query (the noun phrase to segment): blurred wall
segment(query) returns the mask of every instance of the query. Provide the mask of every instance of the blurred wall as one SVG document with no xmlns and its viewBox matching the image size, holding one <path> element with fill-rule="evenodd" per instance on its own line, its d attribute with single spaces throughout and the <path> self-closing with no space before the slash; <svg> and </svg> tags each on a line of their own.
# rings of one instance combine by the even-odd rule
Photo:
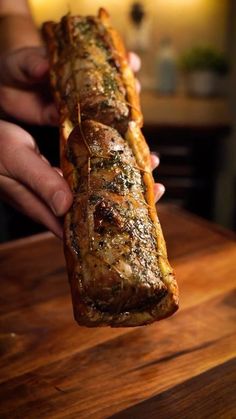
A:
<svg viewBox="0 0 236 419">
<path fill-rule="evenodd" d="M 149 24 L 150 34 L 150 42 L 147 50 L 139 52 L 142 59 L 142 71 L 139 77 L 143 83 L 147 75 L 151 81 L 154 77 L 155 65 L 154 61 L 155 53 L 158 49 L 161 38 L 168 36 L 172 38 L 175 48 L 179 54 L 186 49 L 197 44 L 205 44 L 214 46 L 218 49 L 225 51 L 232 60 L 232 66 L 228 99 L 231 106 L 231 113 L 233 117 L 233 127 L 232 135 L 224 144 L 216 194 L 215 221 L 228 227 L 233 228 L 235 221 L 235 201 L 236 176 L 235 171 L 236 161 L 236 61 L 236 0 L 142 0 L 146 14 L 146 18 Z M 114 25 L 126 39 L 129 28 L 129 21 L 128 16 L 132 3 L 136 0 L 59 0 L 55 2 L 51 0 L 29 0 L 36 23 L 40 26 L 44 20 L 59 20 L 61 16 L 69 12 L 73 14 L 96 14 L 99 7 L 104 7 L 109 11 Z"/>
<path fill-rule="evenodd" d="M 181 52 L 187 48 L 197 44 L 203 44 L 212 45 L 224 51 L 226 46 L 227 20 L 230 0 L 143 0 L 142 3 L 146 12 L 146 24 L 149 34 L 148 50 L 138 52 L 142 60 L 142 70 L 139 77 L 144 87 L 155 87 L 155 54 L 158 50 L 161 38 L 168 36 L 172 39 L 177 54 L 181 54 Z M 127 41 L 130 26 L 128 17 L 130 8 L 135 0 L 57 0 L 57 2 L 45 0 L 29 0 L 36 23 L 40 25 L 43 21 L 53 19 L 58 20 L 63 15 L 70 11 L 73 14 L 96 14 L 99 7 L 103 7 L 107 9 L 111 15 L 113 23 Z"/>
<path fill-rule="evenodd" d="M 232 132 L 222 148 L 222 163 L 219 171 L 217 192 L 216 195 L 215 218 L 216 222 L 236 231 L 236 4 L 235 0 L 230 0 L 230 9 L 227 35 L 228 45 L 228 53 L 231 63 L 231 71 L 229 81 L 228 97 L 231 115 L 232 117 Z"/>
<path fill-rule="evenodd" d="M 151 48 L 155 48 L 155 45 L 159 43 L 160 38 L 167 35 L 173 37 L 179 50 L 186 48 L 194 43 L 205 42 L 215 45 L 222 49 L 225 49 L 226 37 L 227 14 L 229 7 L 229 0 L 143 0 L 143 4 L 151 23 Z M 99 7 L 104 7 L 108 10 L 112 17 L 113 22 L 116 27 L 124 36 L 127 31 L 128 19 L 128 14 L 131 4 L 135 1 L 127 0 L 59 0 L 55 1 L 45 0 L 29 0 L 36 23 L 39 25 L 45 20 L 58 19 L 69 11 L 73 14 L 95 14 Z"/>
</svg>

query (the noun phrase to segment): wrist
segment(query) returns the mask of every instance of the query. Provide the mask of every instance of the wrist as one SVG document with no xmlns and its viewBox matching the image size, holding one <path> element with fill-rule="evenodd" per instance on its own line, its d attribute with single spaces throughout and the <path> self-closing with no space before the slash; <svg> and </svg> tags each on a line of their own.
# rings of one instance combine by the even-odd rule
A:
<svg viewBox="0 0 236 419">
<path fill-rule="evenodd" d="M 31 16 L 28 14 L 18 13 L 20 14 L 4 14 L 0 15 L 0 53 L 11 50 L 26 47 L 38 46 L 42 45 L 41 36 L 34 23 Z M 11 29 L 14 28 L 14 30 Z"/>
<path fill-rule="evenodd" d="M 26 15 L 27 13 L 29 16 L 30 12 L 28 2 L 27 0 L 0 0 L 0 15 L 11 14 L 22 14 Z"/>
</svg>

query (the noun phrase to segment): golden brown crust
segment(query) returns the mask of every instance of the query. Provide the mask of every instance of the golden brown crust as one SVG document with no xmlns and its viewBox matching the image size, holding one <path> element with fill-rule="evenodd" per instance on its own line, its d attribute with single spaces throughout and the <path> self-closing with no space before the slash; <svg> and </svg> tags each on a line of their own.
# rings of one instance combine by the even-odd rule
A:
<svg viewBox="0 0 236 419">
<path fill-rule="evenodd" d="M 135 121 L 137 125 L 141 128 L 143 124 L 143 116 L 141 112 L 139 95 L 136 88 L 135 81 L 132 71 L 128 63 L 127 57 L 127 53 L 122 40 L 118 32 L 111 26 L 109 16 L 105 9 L 101 8 L 99 11 L 98 15 L 108 32 L 114 46 L 114 50 L 116 54 L 117 59 L 119 62 L 123 80 L 126 90 L 127 98 L 131 109 L 132 121 Z"/>
<path fill-rule="evenodd" d="M 142 115 L 140 110 L 139 97 L 135 88 L 135 79 L 128 65 L 126 52 L 123 44 L 118 34 L 110 25 L 108 13 L 101 8 L 97 20 L 106 28 L 106 36 L 112 47 L 113 56 L 119 65 L 119 71 L 126 93 L 126 99 L 130 109 L 128 128 L 125 133 L 124 137 L 135 158 L 137 166 L 142 174 L 142 180 L 145 187 L 144 195 L 150 219 L 154 228 L 156 240 L 156 256 L 163 286 L 160 296 L 163 296 L 156 303 L 146 307 L 129 310 L 110 312 L 90 303 L 88 296 L 85 291 L 85 283 L 83 278 L 85 261 L 90 270 L 94 269 L 94 278 L 96 278 L 96 269 L 93 268 L 96 257 L 94 253 L 88 256 L 86 252 L 81 260 L 72 242 L 73 234 L 70 227 L 74 224 L 75 211 L 77 211 L 76 222 L 78 233 L 86 235 L 85 227 L 81 221 L 82 215 L 83 202 L 88 202 L 91 195 L 87 194 L 85 201 L 79 199 L 79 204 L 66 215 L 64 227 L 65 235 L 65 251 L 71 288 L 74 311 L 74 315 L 79 324 L 91 327 L 109 325 L 113 327 L 122 326 L 134 326 L 147 324 L 170 315 L 178 309 L 178 290 L 173 271 L 168 261 L 165 243 L 156 211 L 154 195 L 154 182 L 151 171 L 150 162 L 150 151 L 140 129 L 142 125 Z M 107 127 L 92 121 L 81 125 L 80 119 L 76 122 L 71 119 L 67 101 L 63 100 L 61 92 L 57 85 L 58 57 L 58 34 L 55 33 L 57 25 L 49 22 L 44 25 L 44 32 L 49 51 L 51 68 L 51 82 L 54 92 L 56 101 L 60 109 L 60 130 L 61 152 L 61 163 L 64 175 L 71 189 L 75 190 L 76 179 L 77 175 L 75 165 L 68 157 L 69 142 L 74 140 L 87 143 L 91 130 L 104 130 L 104 136 Z M 119 276 L 114 269 L 107 271 L 104 264 L 102 282 L 110 280 L 117 283 Z M 68 34 L 72 33 L 70 17 L 64 17 L 64 23 L 68 28 Z M 115 196 L 106 193 L 110 200 L 116 202 Z M 92 154 L 88 156 L 91 165 Z M 160 283 L 157 277 L 156 286 Z M 99 276 L 96 281 L 102 281 Z M 79 153 L 86 155 L 83 151 Z M 157 287 L 155 292 L 159 291 Z"/>
<path fill-rule="evenodd" d="M 146 142 L 140 129 L 131 121 L 126 137 L 130 144 L 136 158 L 138 164 L 145 172 L 143 178 L 144 182 L 146 185 L 146 190 L 145 199 L 149 206 L 149 213 L 154 225 L 155 225 L 157 241 L 157 246 L 159 257 L 159 263 L 162 273 L 163 281 L 168 287 L 169 293 L 163 306 L 164 311 L 169 312 L 167 311 L 174 312 L 178 307 L 178 289 L 174 274 L 168 260 L 166 245 L 160 223 L 157 214 L 154 192 L 154 180 L 150 168 L 150 153 Z"/>
<path fill-rule="evenodd" d="M 156 305 L 148 310 L 127 312 L 126 311 L 115 314 L 106 313 L 86 303 L 83 298 L 83 292 L 78 281 L 78 277 L 81 273 L 81 266 L 76 254 L 72 249 L 70 238 L 66 233 L 66 240 L 65 250 L 67 261 L 73 299 L 74 315 L 79 324 L 89 327 L 109 325 L 115 327 L 134 326 L 148 324 L 166 317 L 175 312 L 178 307 L 178 291 L 173 272 L 169 264 L 166 253 L 166 248 L 165 243 L 161 229 L 156 213 L 154 201 L 153 184 L 153 179 L 149 170 L 144 175 L 144 181 L 147 187 L 146 200 L 149 206 L 149 213 L 157 232 L 158 243 L 157 244 L 159 261 L 159 265 L 162 273 L 162 279 L 168 290 L 168 294 Z M 140 150 L 135 134 L 139 133 L 140 137 L 140 145 L 142 144 L 143 138 L 140 130 L 136 127 L 131 133 L 131 137 L 128 141 L 131 143 L 134 142 L 133 150 Z M 136 156 L 137 162 L 139 166 L 148 169 L 144 159 L 142 157 L 142 153 L 140 153 L 140 159 L 137 151 Z M 66 215 L 65 228 L 65 232 L 68 232 L 71 224 L 71 212 Z M 67 178 L 72 189 L 74 185 L 72 176 Z M 87 135 L 85 129 L 83 134 Z"/>
</svg>

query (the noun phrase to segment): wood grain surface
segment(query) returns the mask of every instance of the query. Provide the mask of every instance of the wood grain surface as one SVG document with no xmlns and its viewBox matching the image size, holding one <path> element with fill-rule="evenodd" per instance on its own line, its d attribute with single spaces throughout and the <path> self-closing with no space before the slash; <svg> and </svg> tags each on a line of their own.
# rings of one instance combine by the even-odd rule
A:
<svg viewBox="0 0 236 419">
<path fill-rule="evenodd" d="M 185 418 L 223 418 L 230 419 L 236 417 L 236 341 L 235 278 L 236 244 L 234 235 L 173 207 L 160 206 L 159 213 L 168 246 L 170 259 L 175 268 L 180 288 L 181 302 L 180 309 L 173 317 L 146 327 L 123 329 L 100 328 L 88 329 L 77 326 L 73 319 L 70 294 L 61 242 L 48 233 L 6 244 L 0 245 L 1 285 L 0 320 L 1 324 L 0 343 L 1 358 L 0 363 L 0 418 L 126 418 L 155 418 L 160 419 Z"/>
</svg>

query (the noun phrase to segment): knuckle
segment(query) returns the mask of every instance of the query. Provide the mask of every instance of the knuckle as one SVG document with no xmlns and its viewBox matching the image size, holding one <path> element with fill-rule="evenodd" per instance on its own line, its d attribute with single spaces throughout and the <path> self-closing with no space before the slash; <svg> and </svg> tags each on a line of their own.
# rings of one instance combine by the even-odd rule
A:
<svg viewBox="0 0 236 419">
<path fill-rule="evenodd" d="M 51 199 L 53 196 L 58 190 L 58 189 L 62 189 L 60 180 L 61 180 L 59 176 L 54 172 L 52 168 L 48 168 L 47 173 L 40 172 L 36 172 L 34 176 L 31 179 L 33 189 L 34 189 L 40 193 L 48 199 Z"/>
</svg>

